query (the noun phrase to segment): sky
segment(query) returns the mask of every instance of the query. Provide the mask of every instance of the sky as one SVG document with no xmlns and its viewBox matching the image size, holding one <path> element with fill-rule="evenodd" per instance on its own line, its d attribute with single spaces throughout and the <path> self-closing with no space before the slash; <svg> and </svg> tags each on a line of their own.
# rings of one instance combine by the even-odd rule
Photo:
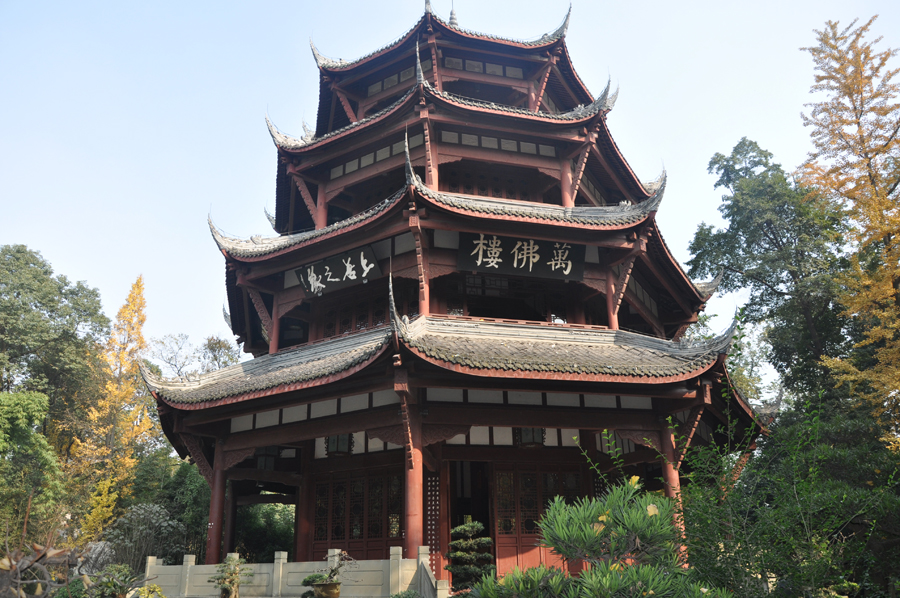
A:
<svg viewBox="0 0 900 598">
<path fill-rule="evenodd" d="M 42 254 L 58 273 L 100 289 L 105 312 L 113 318 L 137 276 L 144 276 L 148 338 L 186 332 L 195 343 L 212 334 L 229 336 L 221 311 L 225 301 L 224 259 L 210 236 L 206 217 L 232 236 L 273 235 L 263 210 L 274 211 L 276 152 L 263 120 L 266 113 L 283 132 L 302 136 L 302 122 L 315 123 L 319 80 L 309 40 L 326 56 L 351 60 L 393 42 L 415 24 L 424 10 L 424 0 L 381 1 L 129 2 L 55 2 L 0 0 L 0 244 L 24 244 Z M 872 30 L 885 46 L 900 47 L 900 1 L 828 0 L 733 2 L 604 2 L 575 0 L 566 43 L 579 76 L 596 96 L 610 80 L 621 92 L 607 123 L 623 154 L 642 181 L 653 181 L 664 167 L 669 180 L 657 221 L 670 248 L 681 263 L 690 259 L 688 245 L 699 223 L 722 224 L 716 209 L 722 197 L 706 167 L 714 152 L 728 153 L 743 136 L 754 139 L 790 172 L 802 163 L 810 149 L 809 132 L 800 121 L 813 79 L 813 62 L 800 48 L 815 44 L 814 31 L 832 19 L 845 24 L 880 14 Z M 560 26 L 569 0 L 454 0 L 460 27 L 517 39 L 533 39 Z M 741 297 L 728 296 L 710 301 L 714 329 L 724 330 Z M 451 0 L 431 0 L 435 13 L 448 20 Z"/>
</svg>

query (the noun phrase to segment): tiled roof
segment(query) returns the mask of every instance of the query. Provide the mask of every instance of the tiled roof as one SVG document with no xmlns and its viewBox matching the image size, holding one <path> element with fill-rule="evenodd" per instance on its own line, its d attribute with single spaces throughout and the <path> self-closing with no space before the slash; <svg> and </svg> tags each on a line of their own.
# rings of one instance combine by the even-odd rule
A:
<svg viewBox="0 0 900 598">
<path fill-rule="evenodd" d="M 382 327 L 367 331 L 274 353 L 189 379 L 167 379 L 160 377 L 145 369 L 141 370 L 145 383 L 152 392 L 169 404 L 202 406 L 206 403 L 217 402 L 227 398 L 255 393 L 259 396 L 269 390 L 280 387 L 312 382 L 319 379 L 339 374 L 375 358 L 389 345 L 394 331 L 389 327 Z"/>
<path fill-rule="evenodd" d="M 433 20 L 451 30 L 466 36 L 484 40 L 526 47 L 538 47 L 550 45 L 565 37 L 570 21 L 572 8 L 570 3 L 569 10 L 562 24 L 554 31 L 543 35 L 535 40 L 516 40 L 468 30 L 460 27 L 452 21 L 448 22 L 441 19 L 426 6 L 426 14 L 431 13 Z M 425 18 L 424 14 L 415 25 L 396 40 L 355 60 L 331 59 L 324 56 L 319 52 L 310 39 L 310 44 L 313 55 L 319 68 L 332 71 L 350 69 L 371 58 L 398 46 L 408 39 L 422 24 Z"/>
<path fill-rule="evenodd" d="M 353 226 L 371 219 L 386 211 L 397 203 L 406 192 L 405 186 L 386 199 L 366 210 L 321 229 L 273 237 L 254 236 L 247 240 L 225 236 L 209 221 L 211 233 L 219 248 L 230 256 L 240 258 L 253 258 L 267 255 L 302 244 L 315 239 Z"/>
<path fill-rule="evenodd" d="M 477 374 L 477 370 L 496 372 L 509 372 L 511 377 L 519 377 L 523 371 L 539 376 L 546 374 L 565 374 L 604 378 L 640 378 L 659 383 L 672 378 L 684 378 L 711 367 L 720 355 L 729 351 L 735 330 L 733 326 L 718 338 L 698 344 L 685 344 L 623 331 L 536 326 L 527 324 L 487 322 L 436 317 L 421 317 L 411 323 L 394 322 L 404 343 L 428 359 L 445 367 L 458 366 Z"/>
<path fill-rule="evenodd" d="M 606 88 L 590 105 L 580 105 L 569 111 L 555 114 L 539 111 L 532 111 L 524 108 L 473 99 L 447 92 L 439 91 L 426 82 L 425 86 L 432 94 L 458 105 L 506 113 L 513 115 L 521 115 L 555 121 L 579 121 L 588 119 L 601 112 L 609 112 L 614 106 L 619 92 L 618 88 L 613 94 L 609 93 L 610 83 L 608 82 Z"/>
<path fill-rule="evenodd" d="M 537 47 L 549 45 L 554 43 L 565 37 L 570 21 L 572 10 L 571 2 L 570 7 L 562 24 L 554 31 L 543 35 L 539 38 L 535 40 L 517 40 L 469 30 L 462 28 L 455 24 L 445 21 L 433 14 L 432 18 L 439 23 L 459 33 L 475 38 L 528 47 Z"/>
<path fill-rule="evenodd" d="M 274 143 L 279 148 L 285 150 L 294 150 L 305 149 L 354 129 L 362 127 L 373 121 L 377 120 L 399 107 L 418 89 L 414 85 L 397 100 L 385 108 L 367 117 L 316 138 L 310 130 L 301 138 L 293 137 L 280 132 L 266 115 L 267 126 Z"/>
<path fill-rule="evenodd" d="M 605 206 L 587 206 L 567 207 L 514 200 L 472 196 L 433 191 L 426 186 L 412 168 L 407 147 L 406 164 L 407 184 L 413 185 L 419 194 L 437 203 L 452 209 L 493 216 L 503 216 L 554 223 L 575 224 L 600 228 L 615 228 L 633 225 L 646 219 L 650 213 L 658 210 L 665 190 L 665 177 L 659 184 L 651 197 L 644 201 L 633 205 Z"/>
</svg>

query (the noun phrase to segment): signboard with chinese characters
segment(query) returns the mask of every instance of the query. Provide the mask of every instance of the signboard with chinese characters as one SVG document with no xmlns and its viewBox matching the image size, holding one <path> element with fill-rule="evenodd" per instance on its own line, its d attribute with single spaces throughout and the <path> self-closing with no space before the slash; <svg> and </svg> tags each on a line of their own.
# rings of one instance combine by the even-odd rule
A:
<svg viewBox="0 0 900 598">
<path fill-rule="evenodd" d="M 570 280 L 583 280 L 585 253 L 585 246 L 558 241 L 535 240 L 524 237 L 509 237 L 485 234 L 460 233 L 459 238 L 458 266 L 461 271 L 476 271 L 490 273 Z"/>
<path fill-rule="evenodd" d="M 381 277 L 381 272 L 374 253 L 370 246 L 365 246 L 316 263 L 305 265 L 295 271 L 296 276 L 308 294 L 319 295 L 366 282 Z"/>
</svg>

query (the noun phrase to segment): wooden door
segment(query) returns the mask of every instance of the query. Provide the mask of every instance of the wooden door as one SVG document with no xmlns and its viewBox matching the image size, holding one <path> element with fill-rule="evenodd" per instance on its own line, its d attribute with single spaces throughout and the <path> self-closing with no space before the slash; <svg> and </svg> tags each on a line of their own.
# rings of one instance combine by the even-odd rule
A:
<svg viewBox="0 0 900 598">
<path fill-rule="evenodd" d="M 568 502 L 584 495 L 582 472 L 577 468 L 551 464 L 539 466 L 528 464 L 495 464 L 494 475 L 494 512 L 497 571 L 500 576 L 515 568 L 524 569 L 544 563 L 549 566 L 564 567 L 562 559 L 550 550 L 539 546 L 540 536 L 538 523 L 546 505 L 555 495 L 562 495 Z M 580 570 L 580 566 L 570 566 L 571 571 Z"/>
</svg>

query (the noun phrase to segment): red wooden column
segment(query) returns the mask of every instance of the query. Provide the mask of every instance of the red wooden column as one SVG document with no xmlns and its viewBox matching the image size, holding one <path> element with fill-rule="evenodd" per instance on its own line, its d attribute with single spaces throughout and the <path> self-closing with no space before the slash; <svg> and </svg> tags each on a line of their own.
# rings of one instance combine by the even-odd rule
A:
<svg viewBox="0 0 900 598">
<path fill-rule="evenodd" d="M 423 476 L 421 419 L 419 414 L 417 405 L 409 405 L 409 424 L 412 456 L 411 463 L 407 463 L 405 474 L 405 523 L 404 558 L 417 558 L 418 547 L 424 545 Z"/>
<path fill-rule="evenodd" d="M 677 461 L 673 431 L 668 426 L 664 426 L 660 431 L 662 447 L 663 461 L 663 478 L 666 486 L 665 491 L 666 497 L 675 498 L 680 501 L 680 477 L 676 468 Z"/>
<path fill-rule="evenodd" d="M 327 227 L 327 202 L 326 189 L 327 185 L 323 182 L 318 185 L 315 221 L 315 229 L 318 230 Z"/>
<path fill-rule="evenodd" d="M 560 160 L 560 184 L 563 207 L 574 207 L 575 198 L 574 195 L 574 177 L 570 161 L 564 158 Z"/>
<path fill-rule="evenodd" d="M 212 483 L 207 535 L 206 564 L 217 564 L 221 562 L 221 548 L 223 537 L 223 524 L 225 505 L 226 478 L 224 467 L 224 453 L 221 439 L 216 440 L 213 468 L 213 479 Z"/>
<path fill-rule="evenodd" d="M 272 326 L 269 335 L 270 339 L 269 348 L 269 354 L 279 351 L 280 317 L 278 310 L 277 296 L 276 299 L 273 303 L 271 317 Z"/>
<path fill-rule="evenodd" d="M 235 494 L 235 483 L 231 480 L 227 482 L 227 493 L 225 505 L 224 540 L 224 552 L 228 553 L 234 551 L 235 541 L 235 527 L 237 508 L 237 498 Z"/>
<path fill-rule="evenodd" d="M 610 329 L 615 330 L 619 329 L 618 319 L 617 314 L 615 280 L 615 272 L 611 269 L 607 269 L 606 274 L 606 300 L 608 320 L 608 325 Z"/>
<path fill-rule="evenodd" d="M 312 490 L 313 486 L 309 468 L 311 454 L 314 449 L 314 441 L 305 441 L 301 449 L 301 466 L 302 482 L 297 491 L 297 500 L 295 512 L 294 551 L 294 562 L 305 562 L 311 560 L 311 549 L 312 541 L 311 532 L 312 528 L 311 523 Z"/>
</svg>

